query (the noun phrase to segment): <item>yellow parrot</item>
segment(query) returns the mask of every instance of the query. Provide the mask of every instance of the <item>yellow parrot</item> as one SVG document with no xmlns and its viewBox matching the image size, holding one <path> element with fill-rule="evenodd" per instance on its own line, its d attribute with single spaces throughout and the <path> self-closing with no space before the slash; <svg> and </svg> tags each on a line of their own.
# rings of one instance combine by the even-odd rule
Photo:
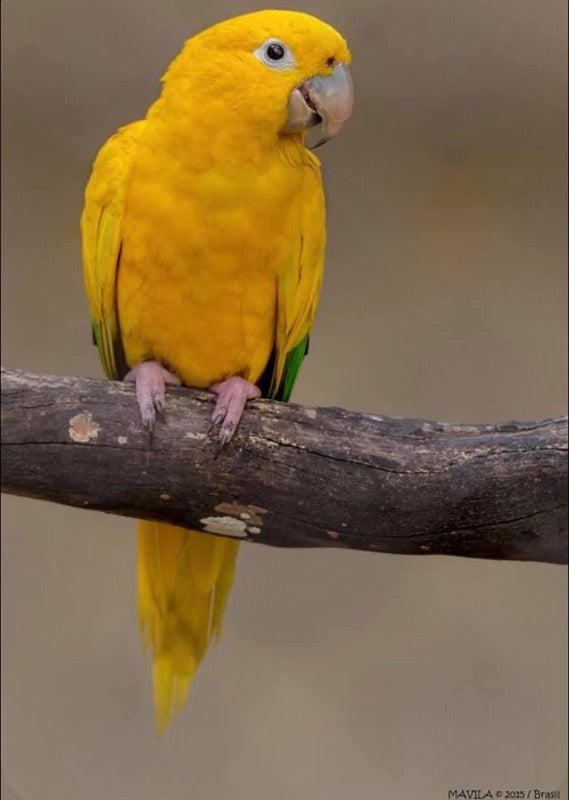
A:
<svg viewBox="0 0 569 800">
<path fill-rule="evenodd" d="M 321 286 L 325 243 L 325 208 L 319 161 L 304 143 L 308 129 L 321 124 L 319 145 L 333 136 L 350 115 L 353 101 L 349 48 L 339 33 L 319 19 L 303 13 L 276 10 L 255 12 L 221 22 L 189 39 L 164 75 L 162 93 L 143 119 L 120 128 L 98 152 L 87 187 L 81 222 L 84 274 L 95 339 L 107 377 L 134 382 L 143 424 L 151 431 L 164 406 L 166 384 L 210 389 L 216 397 L 212 418 L 221 447 L 232 438 L 248 399 L 265 396 L 287 401 L 307 349 Z M 154 522 L 140 521 L 138 537 L 138 596 L 142 637 L 152 647 L 154 696 L 158 731 L 165 730 L 174 711 L 185 703 L 193 675 L 211 640 L 218 635 L 235 568 L 237 541 Z"/>
</svg>

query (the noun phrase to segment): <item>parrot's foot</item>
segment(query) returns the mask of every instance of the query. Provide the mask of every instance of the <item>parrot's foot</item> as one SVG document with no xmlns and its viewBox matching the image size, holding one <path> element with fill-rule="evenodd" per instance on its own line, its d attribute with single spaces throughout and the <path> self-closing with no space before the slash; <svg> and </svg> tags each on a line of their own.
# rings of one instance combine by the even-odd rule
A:
<svg viewBox="0 0 569 800">
<path fill-rule="evenodd" d="M 222 447 L 231 440 L 242 416 L 247 400 L 259 398 L 261 393 L 258 387 L 238 376 L 234 376 L 213 385 L 209 388 L 218 396 L 211 418 L 213 427 L 221 422 L 218 438 Z"/>
<path fill-rule="evenodd" d="M 179 377 L 165 368 L 158 361 L 144 361 L 132 368 L 123 380 L 136 383 L 136 394 L 142 420 L 145 427 L 152 433 L 154 427 L 157 413 L 161 413 L 165 407 L 165 385 L 182 385 Z"/>
</svg>

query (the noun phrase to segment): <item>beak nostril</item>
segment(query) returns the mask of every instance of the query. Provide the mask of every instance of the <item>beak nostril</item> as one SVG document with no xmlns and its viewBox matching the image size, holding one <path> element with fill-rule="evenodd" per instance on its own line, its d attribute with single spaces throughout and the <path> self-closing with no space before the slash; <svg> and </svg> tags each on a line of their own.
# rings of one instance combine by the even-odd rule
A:
<svg viewBox="0 0 569 800">
<path fill-rule="evenodd" d="M 333 67 L 335 64 L 336 63 L 336 59 L 333 57 L 329 57 L 326 61 L 326 66 L 329 68 Z"/>
</svg>

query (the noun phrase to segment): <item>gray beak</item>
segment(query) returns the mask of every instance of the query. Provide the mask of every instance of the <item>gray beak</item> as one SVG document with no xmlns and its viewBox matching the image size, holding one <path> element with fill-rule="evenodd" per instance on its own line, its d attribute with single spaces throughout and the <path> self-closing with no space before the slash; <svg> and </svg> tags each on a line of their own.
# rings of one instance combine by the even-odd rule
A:
<svg viewBox="0 0 569 800">
<path fill-rule="evenodd" d="M 329 76 L 316 75 L 293 90 L 289 98 L 287 122 L 280 132 L 284 134 L 293 133 L 306 130 L 322 122 L 321 136 L 314 148 L 323 144 L 336 135 L 350 115 L 353 107 L 353 85 L 350 72 L 346 65 L 340 63 Z"/>
</svg>

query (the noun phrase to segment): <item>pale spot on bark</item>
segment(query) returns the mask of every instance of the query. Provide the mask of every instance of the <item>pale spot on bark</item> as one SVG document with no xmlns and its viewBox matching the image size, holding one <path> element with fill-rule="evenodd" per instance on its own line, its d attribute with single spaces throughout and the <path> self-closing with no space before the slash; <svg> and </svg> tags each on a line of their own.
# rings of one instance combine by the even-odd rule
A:
<svg viewBox="0 0 569 800">
<path fill-rule="evenodd" d="M 253 535 L 260 534 L 262 529 L 256 526 L 251 526 L 247 528 L 248 533 Z"/>
<path fill-rule="evenodd" d="M 215 533 L 236 538 L 245 538 L 247 535 L 245 522 L 230 516 L 220 516 L 218 517 L 205 517 L 200 520 L 204 531 L 210 533 Z"/>
<path fill-rule="evenodd" d="M 340 535 L 338 532 L 329 530 L 325 532 L 327 533 L 327 535 L 332 539 L 338 539 Z"/>
<path fill-rule="evenodd" d="M 316 419 L 317 417 L 317 413 L 316 409 L 312 408 L 305 408 L 304 412 L 307 417 L 311 419 Z"/>
<path fill-rule="evenodd" d="M 270 448 L 278 448 L 278 443 L 270 439 L 266 439 L 261 436 L 254 434 L 249 434 L 249 441 L 253 443 L 258 444 Z"/>
<path fill-rule="evenodd" d="M 88 443 L 93 440 L 97 439 L 100 429 L 99 424 L 95 422 L 90 412 L 82 412 L 71 418 L 69 424 L 69 435 L 72 440 L 77 443 Z"/>
<path fill-rule="evenodd" d="M 124 445 L 127 444 L 128 440 L 129 439 L 125 436 L 119 436 L 117 439 L 117 440 L 120 445 Z"/>
<path fill-rule="evenodd" d="M 217 505 L 214 510 L 219 513 L 226 514 L 241 520 L 247 520 L 251 525 L 262 527 L 263 521 L 261 514 L 265 514 L 267 510 L 258 506 L 241 504 L 235 502 L 229 503 L 225 502 Z"/>
<path fill-rule="evenodd" d="M 171 499 L 171 495 L 167 493 L 161 493 L 159 496 L 161 500 L 162 500 L 166 501 Z"/>
<path fill-rule="evenodd" d="M 306 450 L 306 446 L 285 436 L 278 436 L 278 443 L 282 445 L 294 447 L 299 450 Z"/>
<path fill-rule="evenodd" d="M 477 427 L 469 425 L 465 425 L 443 424 L 443 430 L 448 433 L 457 434 L 455 435 L 466 434 L 475 434 L 479 433 L 479 429 Z"/>
</svg>

